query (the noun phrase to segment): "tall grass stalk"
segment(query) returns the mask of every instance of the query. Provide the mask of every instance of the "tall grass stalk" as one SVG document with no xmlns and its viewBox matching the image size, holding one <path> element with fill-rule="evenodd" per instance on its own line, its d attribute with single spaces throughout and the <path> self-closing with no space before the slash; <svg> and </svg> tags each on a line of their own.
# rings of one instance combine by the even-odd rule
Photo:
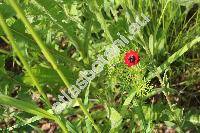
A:
<svg viewBox="0 0 200 133">
<path fill-rule="evenodd" d="M 53 57 L 47 49 L 47 48 L 40 37 L 39 36 L 32 27 L 31 25 L 25 16 L 25 14 L 16 1 L 10 0 L 8 0 L 11 5 L 13 8 L 17 13 L 20 18 L 25 25 L 28 30 L 33 37 L 34 39 L 35 40 L 42 51 L 42 52 L 46 58 L 50 63 L 52 66 L 57 72 L 67 87 L 71 86 L 70 85 L 68 81 L 65 77 L 61 70 L 59 68 L 54 57 Z"/>
<path fill-rule="evenodd" d="M 5 21 L 1 13 L 0 14 L 0 24 L 3 30 L 7 36 L 9 40 L 12 47 L 16 53 L 20 60 L 24 66 L 24 67 L 30 76 L 34 84 L 37 88 L 40 94 L 43 96 L 44 100 L 49 107 L 51 106 L 49 101 L 42 88 L 39 83 L 37 79 L 33 74 L 31 71 L 30 67 L 29 66 L 19 49 L 15 42 L 14 38 Z M 52 117 L 54 118 L 49 117 L 54 120 L 55 120 L 65 133 L 69 133 L 68 132 L 64 124 L 64 123 L 61 122 L 59 118 L 55 117 L 56 118 Z M 13 105 L 15 105 L 15 101 L 13 99 L 9 100 L 12 101 Z M 24 104 L 20 105 L 16 104 L 16 107 L 20 106 L 24 106 Z M 2 96 L 3 98 L 1 99 L 5 99 L 7 98 Z M 28 111 L 30 109 L 28 108 L 27 108 Z M 8 101 L 7 105 L 9 103 Z M 7 99 L 9 99 L 8 97 Z M 26 108 L 25 110 L 26 112 Z M 33 111 L 34 113 L 34 110 Z"/>
<path fill-rule="evenodd" d="M 163 9 L 160 17 L 158 21 L 158 23 L 156 29 L 154 33 L 157 34 L 159 28 L 164 15 L 168 5 L 171 0 L 167 0 Z M 155 35 L 154 34 L 154 36 L 155 36 Z"/>
<path fill-rule="evenodd" d="M 39 116 L 43 118 L 47 118 L 51 120 L 53 120 L 60 126 L 64 133 L 68 133 L 68 130 L 66 128 L 64 123 L 56 116 L 55 116 L 52 114 L 28 102 L 20 101 L 22 100 L 15 99 L 11 97 L 3 95 L 0 94 L 0 104 L 9 105 L 9 106 L 13 106 L 28 113 L 29 113 Z"/>
<path fill-rule="evenodd" d="M 161 73 L 168 68 L 170 64 L 177 60 L 177 58 L 179 58 L 181 56 L 196 44 L 200 42 L 200 37 L 198 37 L 192 41 L 191 42 L 186 44 L 180 49 L 167 59 L 162 65 L 155 69 L 157 70 L 150 72 L 147 78 L 148 79 L 150 80 L 151 79 L 157 76 L 157 74 L 160 74 Z"/>
<path fill-rule="evenodd" d="M 106 38 L 108 42 L 112 43 L 113 41 L 113 39 L 109 31 L 108 26 L 106 23 L 106 21 L 103 16 L 101 12 L 101 8 L 97 3 L 97 1 L 93 0 L 88 0 L 89 5 L 93 12 L 95 12 L 95 14 L 97 18 L 97 19 L 101 25 L 101 26 L 105 33 L 105 38 Z"/>
<path fill-rule="evenodd" d="M 42 51 L 42 52 L 48 61 L 49 61 L 53 68 L 58 74 L 66 86 L 70 91 L 72 91 L 71 88 L 70 84 L 67 79 L 64 75 L 64 74 L 60 69 L 57 64 L 55 59 L 50 53 L 47 49 L 47 48 L 44 43 L 40 37 L 35 31 L 31 25 L 30 23 L 25 16 L 25 14 L 17 2 L 12 0 L 8 0 L 13 9 L 14 9 L 22 21 L 25 25 L 28 30 L 34 39 L 35 40 Z M 83 105 L 81 101 L 79 101 L 76 97 L 76 100 L 79 104 L 81 108 L 84 113 L 89 119 L 94 127 L 97 131 L 98 132 L 100 132 L 100 128 L 94 123 L 94 121 L 90 115 L 87 110 Z"/>
<path fill-rule="evenodd" d="M 5 24 L 5 20 L 4 20 L 2 15 L 0 12 L 0 24 L 5 33 L 10 41 L 10 43 L 12 47 L 21 61 L 24 66 L 24 67 L 30 76 L 34 84 L 37 88 L 39 92 L 43 97 L 48 106 L 50 106 L 50 104 L 47 97 L 44 92 L 42 88 L 39 83 L 39 82 L 36 77 L 35 77 L 31 71 L 31 70 L 28 64 L 22 54 L 20 50 L 19 51 L 19 47 L 16 44 L 13 36 L 6 23 Z"/>
</svg>

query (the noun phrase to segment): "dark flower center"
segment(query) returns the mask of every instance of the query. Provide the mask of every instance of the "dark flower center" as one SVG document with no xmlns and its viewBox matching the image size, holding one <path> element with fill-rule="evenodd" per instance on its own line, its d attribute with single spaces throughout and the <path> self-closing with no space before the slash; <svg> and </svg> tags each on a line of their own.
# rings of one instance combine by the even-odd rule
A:
<svg viewBox="0 0 200 133">
<path fill-rule="evenodd" d="M 135 61 L 135 57 L 134 56 L 130 56 L 128 60 L 131 62 L 129 63 L 134 63 Z"/>
</svg>

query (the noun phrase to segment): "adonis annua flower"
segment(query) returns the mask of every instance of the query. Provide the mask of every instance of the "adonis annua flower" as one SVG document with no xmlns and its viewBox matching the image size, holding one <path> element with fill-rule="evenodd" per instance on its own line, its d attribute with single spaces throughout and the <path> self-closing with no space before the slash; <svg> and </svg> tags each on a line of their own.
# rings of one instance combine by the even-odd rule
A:
<svg viewBox="0 0 200 133">
<path fill-rule="evenodd" d="M 135 51 L 131 50 L 127 52 L 126 53 L 124 59 L 124 63 L 128 65 L 128 67 L 133 67 L 131 66 L 137 65 L 140 60 L 138 53 Z"/>
</svg>

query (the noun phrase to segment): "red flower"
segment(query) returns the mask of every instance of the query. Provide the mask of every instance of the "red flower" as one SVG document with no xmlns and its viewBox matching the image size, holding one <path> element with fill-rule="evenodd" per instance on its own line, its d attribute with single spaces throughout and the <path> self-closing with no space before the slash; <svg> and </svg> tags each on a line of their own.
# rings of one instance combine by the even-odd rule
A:
<svg viewBox="0 0 200 133">
<path fill-rule="evenodd" d="M 138 64 L 138 63 L 140 60 L 138 53 L 132 50 L 128 51 L 125 55 L 124 59 L 124 63 L 128 65 L 128 67 L 134 66 L 134 65 Z"/>
</svg>

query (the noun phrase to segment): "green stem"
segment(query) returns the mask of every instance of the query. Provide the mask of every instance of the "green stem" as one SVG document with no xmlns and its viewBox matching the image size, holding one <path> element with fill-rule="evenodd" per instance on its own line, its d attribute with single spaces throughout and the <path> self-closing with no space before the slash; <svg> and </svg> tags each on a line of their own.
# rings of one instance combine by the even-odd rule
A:
<svg viewBox="0 0 200 133">
<path fill-rule="evenodd" d="M 106 21 L 103 16 L 101 12 L 100 8 L 97 3 L 96 0 L 88 0 L 89 5 L 91 9 L 91 12 L 94 12 L 95 16 L 96 14 L 97 19 L 101 25 L 102 29 L 104 30 L 106 39 L 110 42 L 112 43 L 113 41 L 113 39 L 109 31 L 108 27 L 106 23 Z"/>
<path fill-rule="evenodd" d="M 38 45 L 42 51 L 42 52 L 46 58 L 50 63 L 52 66 L 56 71 L 67 87 L 71 86 L 70 85 L 68 81 L 65 77 L 61 70 L 59 69 L 55 59 L 50 53 L 45 45 L 42 40 L 32 27 L 31 25 L 25 16 L 25 14 L 16 1 L 10 0 L 8 0 L 10 4 L 16 12 L 22 21 L 25 25 L 28 30 Z"/>
<path fill-rule="evenodd" d="M 39 8 L 46 13 L 49 17 L 59 28 L 61 30 L 66 34 L 69 40 L 73 42 L 73 44 L 77 50 L 80 54 L 80 55 L 83 59 L 84 61 L 85 59 L 85 54 L 83 50 L 83 48 L 82 41 L 76 36 L 71 36 L 67 29 L 63 25 L 61 21 L 59 21 L 60 19 L 56 17 L 51 13 L 48 11 L 48 7 L 47 5 L 43 5 L 40 1 L 41 0 L 34 0 L 34 1 Z M 61 6 L 56 2 L 53 0 L 45 0 L 50 2 L 52 3 L 53 1 L 53 4 L 58 6 L 63 10 L 62 6 Z M 71 21 L 75 22 L 77 22 L 72 19 Z M 61 14 L 64 15 L 65 15 L 65 13 Z"/>
<path fill-rule="evenodd" d="M 9 41 L 3 36 L 1 36 L 1 38 L 5 43 L 9 44 Z"/>
<path fill-rule="evenodd" d="M 9 55 L 11 53 L 5 50 L 1 49 L 0 49 L 0 53 L 6 54 Z"/>
<path fill-rule="evenodd" d="M 5 20 L 4 20 L 2 15 L 0 12 L 0 24 L 5 33 L 10 41 L 10 43 L 14 50 L 24 66 L 24 67 L 30 76 L 34 84 L 37 88 L 39 92 L 43 97 L 47 105 L 50 107 L 51 105 L 48 99 L 39 83 L 37 79 L 33 74 L 31 71 L 30 67 L 29 66 L 19 49 L 15 42 L 14 38 L 6 23 L 5 24 Z M 67 130 L 65 126 L 60 120 L 56 118 L 57 119 L 54 119 L 60 126 L 63 130 L 64 131 L 67 133 Z"/>
<path fill-rule="evenodd" d="M 25 25 L 28 30 L 34 39 L 35 40 L 42 51 L 42 52 L 48 61 L 52 66 L 53 68 L 58 74 L 66 86 L 71 92 L 72 90 L 70 84 L 67 79 L 64 75 L 62 71 L 59 68 L 54 57 L 51 55 L 47 49 L 46 45 L 44 43 L 41 39 L 40 37 L 35 31 L 32 27 L 30 23 L 25 16 L 25 14 L 23 10 L 22 10 L 17 2 L 13 0 L 8 0 L 10 4 L 16 12 L 21 19 L 22 21 Z M 95 128 L 96 130 L 97 128 L 95 127 L 99 127 L 94 123 L 94 121 L 83 105 L 81 101 L 78 101 L 77 97 L 76 100 L 79 104 L 80 105 L 82 110 L 87 117 L 91 119 L 88 120 L 90 120 Z"/>
<path fill-rule="evenodd" d="M 78 104 L 79 102 L 80 107 L 84 113 L 88 118 L 98 133 L 102 133 L 101 132 L 100 128 L 96 125 L 93 119 L 90 115 L 89 113 L 84 106 L 81 101 L 77 99 Z"/>
<path fill-rule="evenodd" d="M 55 121 L 61 128 L 63 132 L 64 133 L 68 133 L 68 130 L 63 122 L 58 118 L 56 119 L 55 120 Z"/>
<path fill-rule="evenodd" d="M 167 1 L 163 9 L 160 17 L 155 31 L 155 32 L 153 33 L 158 34 L 157 32 L 158 32 L 159 27 L 161 23 L 161 21 L 163 17 L 168 5 L 171 0 L 167 0 Z"/>
<path fill-rule="evenodd" d="M 47 97 L 43 91 L 42 87 L 40 86 L 38 81 L 31 71 L 31 70 L 28 64 L 20 51 L 19 47 L 16 44 L 13 36 L 3 18 L 2 14 L 0 12 L 0 24 L 5 33 L 10 41 L 10 43 L 17 55 L 21 61 L 23 63 L 24 67 L 30 76 L 34 84 L 37 88 L 40 93 L 43 97 L 48 106 L 50 106 L 50 104 Z"/>
<path fill-rule="evenodd" d="M 200 37 L 198 37 L 189 43 L 185 45 L 171 56 L 160 66 L 156 68 L 156 70 L 149 73 L 147 79 L 150 80 L 155 77 L 158 76 L 156 75 L 161 73 L 168 68 L 170 64 L 174 62 L 175 60 L 181 56 L 196 44 L 200 42 Z"/>
</svg>

